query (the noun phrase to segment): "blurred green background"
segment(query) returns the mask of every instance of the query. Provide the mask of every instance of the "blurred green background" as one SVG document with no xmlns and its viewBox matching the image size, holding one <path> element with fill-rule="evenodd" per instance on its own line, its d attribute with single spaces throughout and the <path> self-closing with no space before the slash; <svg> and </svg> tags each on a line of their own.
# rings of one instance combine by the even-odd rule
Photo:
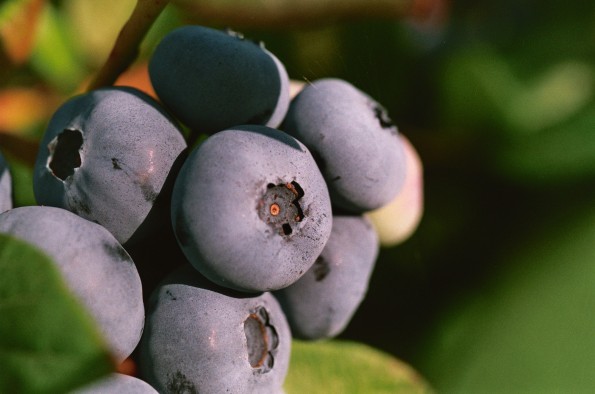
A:
<svg viewBox="0 0 595 394">
<path fill-rule="evenodd" d="M 252 17 L 264 3 L 229 0 L 174 1 L 161 16 L 143 44 L 134 83 L 143 85 L 143 64 L 160 37 L 179 24 L 198 23 L 224 28 L 226 18 L 200 17 L 199 3 L 217 14 L 217 7 L 237 6 L 246 18 L 234 28 L 262 42 L 285 63 L 290 77 L 303 81 L 332 76 L 346 79 L 381 102 L 418 151 L 424 164 L 425 200 L 424 216 L 415 234 L 403 244 L 382 250 L 366 299 L 341 338 L 359 341 L 383 350 L 411 364 L 439 393 L 595 393 L 595 164 L 595 3 L 578 0 L 511 1 L 421 0 L 394 2 L 399 15 L 377 16 L 327 13 L 281 26 Z M 52 111 L 66 98 L 82 89 L 103 61 L 135 2 L 131 0 L 26 0 L 6 0 L 0 3 L 0 29 L 4 45 L 0 57 L 0 148 L 13 165 L 16 205 L 33 204 L 30 169 L 37 142 Z M 25 34 L 18 35 L 5 27 L 26 4 Z M 309 2 L 273 0 L 290 14 L 302 10 Z M 9 40 L 19 43 L 11 49 Z"/>
</svg>

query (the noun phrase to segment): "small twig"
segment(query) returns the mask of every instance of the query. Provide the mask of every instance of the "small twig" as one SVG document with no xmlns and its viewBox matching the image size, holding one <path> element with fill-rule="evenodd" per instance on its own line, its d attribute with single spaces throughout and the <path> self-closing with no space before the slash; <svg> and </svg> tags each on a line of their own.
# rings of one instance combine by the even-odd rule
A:
<svg viewBox="0 0 595 394">
<path fill-rule="evenodd" d="M 162 11 L 169 2 L 169 0 L 137 0 L 137 3 L 130 17 L 120 32 L 117 38 L 113 48 L 107 60 L 87 89 L 88 91 L 106 86 L 111 86 L 117 79 L 134 61 L 138 55 L 140 45 L 146 34 Z"/>
<path fill-rule="evenodd" d="M 211 24 L 218 24 L 235 27 L 282 28 L 311 25 L 315 26 L 332 21 L 353 20 L 360 20 L 364 18 L 377 18 L 390 19 L 401 18 L 410 14 L 415 0 L 290 0 L 258 1 L 250 0 L 226 2 L 214 0 L 172 0 L 173 3 L 181 7 L 194 21 Z"/>
</svg>

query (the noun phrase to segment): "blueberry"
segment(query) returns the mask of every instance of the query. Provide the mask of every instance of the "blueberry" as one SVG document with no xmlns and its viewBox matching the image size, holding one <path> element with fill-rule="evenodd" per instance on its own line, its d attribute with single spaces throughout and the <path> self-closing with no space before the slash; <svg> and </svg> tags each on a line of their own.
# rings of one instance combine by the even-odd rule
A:
<svg viewBox="0 0 595 394">
<path fill-rule="evenodd" d="M 123 244 L 164 226 L 169 220 L 169 203 L 160 204 L 161 199 L 168 200 L 167 179 L 173 177 L 177 163 L 186 147 L 186 143 L 175 121 L 168 117 L 152 98 L 133 88 L 116 87 L 100 89 L 72 98 L 59 108 L 52 118 L 41 143 L 34 170 L 34 191 L 38 204 L 65 208 L 85 218 L 103 225 Z"/>
<path fill-rule="evenodd" d="M 13 207 L 12 194 L 12 181 L 11 174 L 9 170 L 8 164 L 5 160 L 2 154 L 0 152 L 0 213 L 8 210 Z"/>
<path fill-rule="evenodd" d="M 283 132 L 263 126 L 246 125 L 225 130 L 211 136 L 189 155 L 175 183 L 172 198 L 172 218 L 174 231 L 181 247 L 190 262 L 205 276 L 220 285 L 243 291 L 253 292 L 275 290 L 292 284 L 313 264 L 329 237 L 332 225 L 332 215 L 329 195 L 325 182 L 312 156 L 303 144 Z"/>
<path fill-rule="evenodd" d="M 287 322 L 275 298 L 269 293 L 249 295 L 217 286 L 200 275 L 194 268 L 187 264 L 175 271 L 164 280 L 151 295 L 147 310 L 147 323 L 139 348 L 138 363 L 141 376 L 161 393 L 269 393 L 280 391 L 288 369 L 290 353 L 291 335 Z"/>
<path fill-rule="evenodd" d="M 144 321 L 144 308 L 141 282 L 136 267 L 126 251 L 105 228 L 82 218 L 64 209 L 44 206 L 28 206 L 15 208 L 0 214 L 0 232 L 7 233 L 33 244 L 52 257 L 69 287 L 96 320 L 100 329 L 111 348 L 116 359 L 120 362 L 130 355 L 137 345 L 142 333 Z"/>
<path fill-rule="evenodd" d="M 378 233 L 381 245 L 387 247 L 392 247 L 402 243 L 411 237 L 418 227 L 423 216 L 424 202 L 424 188 L 423 167 L 422 162 L 414 146 L 410 143 L 408 139 L 401 135 L 401 139 L 405 154 L 407 171 L 402 189 L 396 197 L 386 205 L 376 210 L 367 213 Z"/>
<path fill-rule="evenodd" d="M 400 190 L 405 174 L 405 161 L 397 130 L 384 108 L 370 97 L 349 83 L 339 79 L 321 79 L 305 87 L 292 101 L 282 128 L 287 132 L 304 143 L 316 158 L 328 184 L 333 204 L 350 212 L 359 213 L 379 208 L 393 199 Z"/>
<path fill-rule="evenodd" d="M 72 392 L 70 394 L 159 394 L 152 386 L 140 379 L 130 376 L 118 373 L 113 373 L 105 377 Z"/>
<path fill-rule="evenodd" d="M 335 337 L 345 329 L 365 296 L 379 250 L 379 242 L 377 233 L 367 217 L 359 216 L 333 216 L 333 229 L 329 240 L 321 254 L 309 271 L 294 284 L 275 293 L 288 319 L 293 335 L 298 338 L 307 339 L 319 339 Z"/>
<path fill-rule="evenodd" d="M 156 48 L 150 60 L 149 67 L 150 78 L 157 95 L 176 117 L 192 129 L 209 134 L 240 124 L 260 124 L 276 128 L 281 123 L 289 104 L 289 80 L 285 69 L 281 62 L 261 45 L 245 39 L 241 34 L 222 31 L 200 26 L 184 26 L 173 31 L 166 35 Z"/>
</svg>

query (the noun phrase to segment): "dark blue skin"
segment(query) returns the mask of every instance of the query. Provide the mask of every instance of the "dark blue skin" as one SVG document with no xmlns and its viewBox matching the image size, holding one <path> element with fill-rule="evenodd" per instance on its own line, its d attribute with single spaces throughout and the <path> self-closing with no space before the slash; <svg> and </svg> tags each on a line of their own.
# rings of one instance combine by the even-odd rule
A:
<svg viewBox="0 0 595 394">
<path fill-rule="evenodd" d="M 236 33 L 231 33 L 200 26 L 185 26 L 168 33 L 156 48 L 150 60 L 149 67 L 150 78 L 157 95 L 176 117 L 190 128 L 198 132 L 210 134 L 238 124 L 260 124 L 276 128 L 281 123 L 289 104 L 289 81 L 284 66 L 269 52 L 260 45 L 244 38 Z"/>
<path fill-rule="evenodd" d="M 129 356 L 138 344 L 143 330 L 144 320 L 144 307 L 141 281 L 133 261 L 125 250 L 109 232 L 101 226 L 80 217 L 64 209 L 44 206 L 24 206 L 0 214 L 0 232 L 7 233 L 33 244 L 52 258 L 68 286 L 95 319 L 117 361 L 121 362 Z"/>
<path fill-rule="evenodd" d="M 0 213 L 8 210 L 13 207 L 12 194 L 12 180 L 8 165 L 4 158 L 0 152 Z"/>
<path fill-rule="evenodd" d="M 176 121 L 167 115 L 157 102 L 145 94 L 133 88 L 111 87 L 89 92 L 72 98 L 62 105 L 53 116 L 42 139 L 34 170 L 34 192 L 38 204 L 64 208 L 105 227 L 123 244 L 134 242 L 157 230 L 165 227 L 169 221 L 169 202 L 159 204 L 163 200 L 168 200 L 173 176 L 186 148 L 186 143 Z"/>
<path fill-rule="evenodd" d="M 188 263 L 170 274 L 153 292 L 147 307 L 147 321 L 139 349 L 138 362 L 141 377 L 162 393 L 280 393 L 289 366 L 291 335 L 284 315 L 275 298 L 269 293 L 251 294 L 241 293 L 217 286 L 202 276 Z"/>
<path fill-rule="evenodd" d="M 384 108 L 374 100 L 347 82 L 339 79 L 320 79 L 306 86 L 292 101 L 283 125 L 282 129 L 302 142 L 310 149 L 317 160 L 327 182 L 334 206 L 353 213 L 360 213 L 376 209 L 390 202 L 399 192 L 405 178 L 405 159 L 397 129 L 388 116 Z"/>
<path fill-rule="evenodd" d="M 283 132 L 263 126 L 248 125 L 236 127 L 214 134 L 188 156 L 176 181 L 172 197 L 172 219 L 175 235 L 188 260 L 204 275 L 219 285 L 242 291 L 253 292 L 276 290 L 287 286 L 294 282 L 310 268 L 328 240 L 332 225 L 332 213 L 327 187 L 314 159 L 303 144 Z"/>
<path fill-rule="evenodd" d="M 297 338 L 314 340 L 335 337 L 345 329 L 365 296 L 379 249 L 378 236 L 370 221 L 365 216 L 334 216 L 332 233 L 322 253 L 310 270 L 294 284 L 274 293 L 280 302 L 289 322 L 293 335 Z"/>
</svg>

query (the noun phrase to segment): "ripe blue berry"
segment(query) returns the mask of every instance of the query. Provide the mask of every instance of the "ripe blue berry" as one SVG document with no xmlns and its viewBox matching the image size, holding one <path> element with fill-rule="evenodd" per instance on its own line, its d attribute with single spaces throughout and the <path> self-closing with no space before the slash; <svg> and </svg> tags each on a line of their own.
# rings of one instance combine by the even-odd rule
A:
<svg viewBox="0 0 595 394">
<path fill-rule="evenodd" d="M 335 79 L 321 79 L 305 87 L 292 101 L 282 129 L 304 143 L 316 158 L 328 184 L 333 204 L 348 211 L 359 213 L 379 208 L 393 199 L 400 190 L 405 174 L 405 161 L 396 126 L 392 122 L 381 105 L 346 81 Z"/>
<path fill-rule="evenodd" d="M 370 221 L 365 216 L 334 216 L 332 233 L 323 251 L 309 271 L 295 283 L 275 293 L 285 312 L 294 336 L 303 339 L 314 339 L 331 338 L 341 333 L 346 327 L 365 296 L 370 278 L 379 250 L 378 236 Z"/>
<path fill-rule="evenodd" d="M 190 155 L 184 164 L 176 181 L 172 197 L 172 219 L 175 234 L 188 260 L 204 275 L 219 285 L 250 292 L 267 291 L 285 287 L 294 282 L 313 264 L 329 237 L 332 225 L 332 213 L 327 187 L 313 158 L 305 146 L 295 139 L 283 132 L 263 126 L 245 125 L 226 130 L 211 136 Z"/>
<path fill-rule="evenodd" d="M 4 158 L 0 152 L 0 213 L 8 210 L 13 207 L 12 194 L 12 180 L 8 165 Z"/>
<path fill-rule="evenodd" d="M 200 26 L 185 26 L 168 33 L 156 48 L 149 63 L 150 78 L 157 95 L 176 117 L 192 129 L 209 134 L 240 124 L 260 124 L 276 128 L 285 116 L 289 103 L 289 80 L 284 67 L 278 59 L 261 45 L 245 39 L 239 33 L 227 32 Z"/>
<path fill-rule="evenodd" d="M 112 373 L 106 377 L 92 383 L 74 391 L 70 394 L 159 394 L 152 386 L 140 379 L 131 376 L 118 373 Z"/>
<path fill-rule="evenodd" d="M 132 353 L 139 341 L 143 330 L 144 314 L 142 287 L 136 267 L 128 254 L 112 235 L 103 227 L 80 217 L 64 209 L 44 206 L 27 206 L 15 208 L 0 214 L 0 231 L 22 239 L 38 247 L 53 259 L 69 287 L 96 320 L 100 329 L 118 361 L 122 361 Z"/>
<path fill-rule="evenodd" d="M 168 204 L 157 204 L 162 199 L 167 200 L 166 179 L 173 177 L 176 161 L 187 146 L 177 125 L 158 105 L 153 99 L 139 91 L 131 88 L 116 87 L 96 90 L 73 98 L 60 107 L 51 120 L 42 140 L 34 170 L 34 191 L 38 204 L 64 208 L 105 227 L 123 244 L 163 226 L 169 221 Z"/>
<path fill-rule="evenodd" d="M 287 322 L 275 298 L 269 293 L 249 295 L 220 287 L 207 280 L 188 264 L 175 271 L 164 280 L 151 295 L 147 310 L 147 323 L 139 349 L 138 363 L 142 377 L 160 392 L 171 393 L 271 393 L 280 391 L 288 369 L 290 352 L 291 336 Z"/>
</svg>

